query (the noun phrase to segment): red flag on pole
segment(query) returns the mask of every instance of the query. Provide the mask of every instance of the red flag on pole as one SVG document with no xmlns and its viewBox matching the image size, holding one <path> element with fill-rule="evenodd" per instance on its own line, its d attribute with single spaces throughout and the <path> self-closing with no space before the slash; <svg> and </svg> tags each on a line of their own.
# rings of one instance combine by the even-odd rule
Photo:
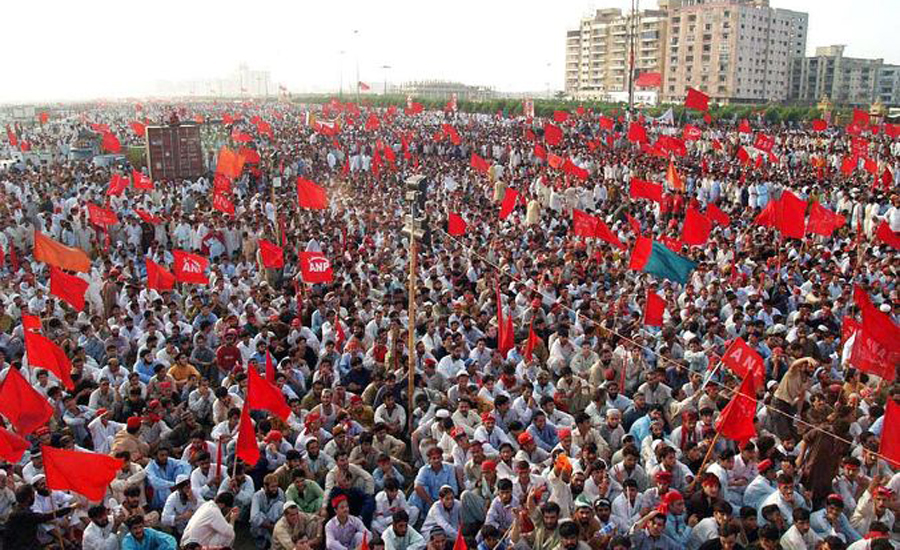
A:
<svg viewBox="0 0 900 550">
<path fill-rule="evenodd" d="M 25 331 L 25 347 L 29 366 L 33 368 L 44 368 L 56 375 L 68 390 L 73 390 L 75 386 L 71 376 L 71 362 L 62 349 L 43 335 L 29 331 Z"/>
<path fill-rule="evenodd" d="M 122 460 L 98 453 L 65 450 L 43 445 L 42 452 L 44 469 L 47 487 L 54 490 L 67 491 L 73 491 L 82 495 L 93 501 L 98 501 L 103 499 L 110 484 L 124 464 Z"/>
<path fill-rule="evenodd" d="M 56 296 L 70 305 L 77 311 L 83 311 L 85 306 L 85 294 L 88 288 L 89 284 L 81 278 L 68 274 L 55 267 L 51 266 L 50 273 L 50 294 Z"/>
<path fill-rule="evenodd" d="M 236 457 L 242 460 L 249 465 L 254 465 L 259 461 L 260 457 L 259 447 L 256 436 L 256 432 L 249 414 L 249 405 L 245 402 L 241 410 L 236 447 Z"/>
<path fill-rule="evenodd" d="M 150 177 L 136 170 L 132 170 L 132 175 L 133 185 L 135 189 L 144 190 L 154 190 L 153 182 Z"/>
<path fill-rule="evenodd" d="M 505 358 L 508 352 L 515 346 L 512 319 L 511 317 L 507 318 L 503 315 L 502 303 L 500 287 L 498 282 L 497 293 L 497 299 L 498 345 L 498 351 L 501 356 Z"/>
<path fill-rule="evenodd" d="M 101 145 L 102 149 L 106 151 L 111 153 L 116 154 L 121 152 L 121 146 L 120 142 L 116 136 L 110 132 L 105 132 L 102 138 Z"/>
<path fill-rule="evenodd" d="M 228 194 L 220 191 L 214 191 L 212 204 L 214 209 L 231 216 L 235 216 L 235 206 Z"/>
<path fill-rule="evenodd" d="M 558 127 L 548 122 L 544 126 L 544 136 L 545 140 L 548 145 L 555 146 L 560 144 L 563 138 L 563 134 L 562 130 Z"/>
<path fill-rule="evenodd" d="M 267 348 L 266 354 L 265 377 L 267 382 L 274 384 L 275 382 L 275 370 L 274 363 L 272 359 L 271 354 Z"/>
<path fill-rule="evenodd" d="M 209 264 L 209 260 L 198 255 L 180 250 L 173 250 L 172 253 L 174 258 L 173 273 L 176 280 L 180 282 L 199 284 L 208 284 L 209 282 L 205 272 Z"/>
<path fill-rule="evenodd" d="M 887 221 L 882 221 L 879 225 L 876 231 L 876 238 L 895 249 L 900 249 L 900 238 L 891 229 Z"/>
<path fill-rule="evenodd" d="M 629 191 L 630 198 L 645 198 L 660 203 L 662 202 L 663 190 L 662 185 L 643 180 L 636 178 L 632 178 L 630 182 Z"/>
<path fill-rule="evenodd" d="M 801 239 L 805 236 L 805 214 L 807 202 L 797 197 L 789 191 L 784 191 L 778 202 L 779 204 L 777 220 L 777 227 L 785 237 Z"/>
<path fill-rule="evenodd" d="M 118 224 L 119 221 L 114 211 L 96 205 L 92 203 L 88 203 L 87 206 L 88 215 L 90 222 L 101 227 L 105 227 Z"/>
<path fill-rule="evenodd" d="M 518 192 L 512 188 L 506 188 L 499 213 L 499 219 L 504 220 L 510 215 L 514 208 L 518 197 Z"/>
<path fill-rule="evenodd" d="M 53 415 L 53 409 L 45 397 L 35 390 L 16 368 L 10 367 L 5 378 L 0 385 L 0 412 L 15 428 L 20 435 L 28 435 L 47 423 Z"/>
<path fill-rule="evenodd" d="M 691 245 L 702 245 L 707 242 L 712 228 L 712 222 L 705 216 L 696 209 L 690 205 L 687 209 L 683 226 L 681 239 L 684 244 Z"/>
<path fill-rule="evenodd" d="M 762 357 L 755 351 L 741 338 L 737 337 L 726 350 L 721 359 L 723 364 L 730 369 L 741 378 L 747 378 L 752 372 L 756 377 L 755 383 L 757 387 L 761 387 L 764 381 L 763 378 L 765 370 Z"/>
<path fill-rule="evenodd" d="M 895 468 L 900 466 L 900 404 L 892 399 L 888 399 L 885 409 L 884 418 L 880 440 L 879 453 L 892 462 Z"/>
<path fill-rule="evenodd" d="M 31 445 L 27 440 L 14 433 L 0 427 L 0 458 L 14 464 L 20 461 L 25 451 L 29 449 Z"/>
<path fill-rule="evenodd" d="M 456 213 L 450 212 L 448 215 L 448 234 L 455 236 L 460 236 L 465 234 L 467 225 L 464 219 Z"/>
<path fill-rule="evenodd" d="M 702 92 L 693 88 L 688 88 L 684 104 L 686 108 L 702 111 L 707 111 L 709 107 L 708 104 L 709 96 Z"/>
<path fill-rule="evenodd" d="M 284 267 L 284 252 L 282 248 L 264 239 L 259 239 L 259 246 L 263 265 L 267 268 L 276 269 Z"/>
<path fill-rule="evenodd" d="M 463 536 L 461 532 L 461 525 L 458 529 L 458 533 L 453 546 L 453 550 L 468 550 L 467 545 Z"/>
<path fill-rule="evenodd" d="M 312 252 L 304 251 L 300 253 L 300 265 L 303 282 L 308 283 L 325 283 L 333 281 L 332 267 L 330 261 L 321 252 Z"/>
<path fill-rule="evenodd" d="M 715 429 L 722 436 L 737 442 L 742 446 L 756 435 L 754 423 L 757 402 L 756 395 L 756 375 L 752 374 L 744 378 L 737 392 L 726 406 L 715 423 Z"/>
<path fill-rule="evenodd" d="M 317 210 L 326 209 L 328 205 L 328 200 L 326 192 L 323 188 L 312 182 L 302 177 L 298 177 L 297 184 L 298 201 L 300 208 L 315 209 Z"/>
<path fill-rule="evenodd" d="M 648 290 L 647 295 L 643 318 L 643 324 L 650 326 L 655 326 L 659 327 L 663 325 L 663 321 L 666 304 L 665 300 L 652 290 Z"/>
<path fill-rule="evenodd" d="M 174 287 L 176 280 L 173 274 L 161 266 L 148 258 L 145 260 L 147 275 L 147 288 L 159 291 L 170 290 Z"/>
<path fill-rule="evenodd" d="M 817 119 L 812 121 L 812 129 L 817 132 L 821 132 L 827 129 L 828 125 L 826 121 L 821 119 Z"/>
<path fill-rule="evenodd" d="M 844 225 L 846 221 L 845 217 L 835 213 L 825 208 L 818 202 L 813 202 L 810 208 L 810 214 L 808 222 L 808 232 L 825 236 L 829 236 L 837 229 Z"/>
<path fill-rule="evenodd" d="M 709 203 L 705 213 L 707 218 L 714 223 L 722 227 L 726 227 L 730 225 L 730 217 L 726 214 L 713 203 Z"/>
<path fill-rule="evenodd" d="M 114 174 L 111 179 L 107 191 L 107 195 L 112 196 L 120 196 L 129 185 L 130 183 L 128 178 L 118 174 Z"/>
<path fill-rule="evenodd" d="M 475 169 L 476 171 L 484 173 L 488 173 L 489 169 L 488 163 L 480 156 L 473 152 L 471 156 L 470 163 L 471 167 Z"/>
<path fill-rule="evenodd" d="M 273 371 L 271 381 L 262 378 L 255 368 L 248 368 L 248 384 L 246 406 L 252 409 L 266 410 L 286 421 L 291 412 L 291 410 L 286 401 L 283 392 L 274 385 L 274 373 Z M 270 362 L 267 353 L 267 363 Z"/>
</svg>

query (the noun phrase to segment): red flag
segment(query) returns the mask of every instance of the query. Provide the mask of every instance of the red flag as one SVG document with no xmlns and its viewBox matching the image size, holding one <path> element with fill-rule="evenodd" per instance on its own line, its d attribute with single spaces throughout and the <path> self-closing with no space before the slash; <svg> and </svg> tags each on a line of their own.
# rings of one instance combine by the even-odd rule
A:
<svg viewBox="0 0 900 550">
<path fill-rule="evenodd" d="M 29 449 L 31 445 L 27 440 L 14 433 L 0 427 L 0 458 L 14 464 L 20 461 L 25 451 Z"/>
<path fill-rule="evenodd" d="M 813 202 L 810 208 L 810 214 L 808 222 L 808 232 L 825 236 L 829 236 L 837 229 L 841 227 L 845 224 L 846 220 L 844 216 L 837 214 L 825 208 L 818 202 Z"/>
<path fill-rule="evenodd" d="M 471 156 L 470 164 L 475 170 L 486 174 L 489 170 L 489 166 L 487 162 L 480 156 L 473 152 Z"/>
<path fill-rule="evenodd" d="M 634 83 L 636 87 L 660 87 L 662 83 L 662 74 L 659 72 L 642 72 L 637 78 Z"/>
<path fill-rule="evenodd" d="M 563 134 L 562 130 L 558 127 L 548 122 L 544 126 L 544 136 L 545 140 L 548 145 L 555 146 L 560 144 L 563 138 Z"/>
<path fill-rule="evenodd" d="M 778 202 L 779 204 L 778 228 L 781 232 L 783 236 L 800 239 L 804 238 L 805 232 L 805 212 L 807 204 L 806 201 L 800 199 L 789 191 L 785 191 Z"/>
<path fill-rule="evenodd" d="M 539 144 L 536 143 L 534 147 L 534 156 L 540 158 L 547 160 L 548 154 L 545 148 Z"/>
<path fill-rule="evenodd" d="M 820 132 L 824 131 L 828 128 L 828 124 L 825 120 L 817 119 L 812 121 L 812 127 L 813 131 Z"/>
<path fill-rule="evenodd" d="M 742 119 L 739 124 L 738 131 L 741 133 L 750 133 L 752 132 L 750 124 L 748 120 L 746 119 Z"/>
<path fill-rule="evenodd" d="M 893 175 L 891 171 L 888 167 L 885 167 L 881 177 L 881 182 L 885 188 L 885 189 L 889 189 L 894 180 Z"/>
<path fill-rule="evenodd" d="M 886 123 L 884 126 L 884 131 L 886 135 L 893 139 L 900 136 L 900 124 L 894 124 Z"/>
<path fill-rule="evenodd" d="M 368 542 L 368 530 L 363 531 L 363 539 L 361 544 L 359 548 L 359 550 L 370 550 L 370 548 Z"/>
<path fill-rule="evenodd" d="M 887 221 L 882 221 L 876 231 L 876 238 L 888 245 L 896 249 L 900 249 L 900 238 L 891 229 Z"/>
<path fill-rule="evenodd" d="M 6 127 L 7 136 L 9 143 L 11 147 L 16 147 L 18 144 L 18 140 L 16 134 L 10 128 L 8 124 Z"/>
<path fill-rule="evenodd" d="M 243 147 L 238 150 L 238 154 L 245 164 L 257 164 L 261 162 L 261 158 L 257 150 L 245 147 Z M 219 174 L 216 176 L 224 176 L 224 174 Z"/>
<path fill-rule="evenodd" d="M 376 130 L 380 127 L 380 123 L 377 117 L 374 113 L 371 113 L 368 118 L 366 122 L 364 127 L 366 131 L 371 131 Z"/>
<path fill-rule="evenodd" d="M 763 151 L 767 153 L 771 152 L 775 142 L 774 138 L 763 133 L 759 132 L 756 136 L 754 144 L 754 147 Z"/>
<path fill-rule="evenodd" d="M 49 114 L 46 112 L 41 112 L 39 115 L 39 120 L 41 124 L 44 124 L 48 122 L 49 118 Z M 12 461 L 15 462 L 17 461 Z"/>
<path fill-rule="evenodd" d="M 632 178 L 630 183 L 629 192 L 630 197 L 635 198 L 644 198 L 661 203 L 662 201 L 663 190 L 661 185 L 636 178 Z"/>
<path fill-rule="evenodd" d="M 632 229 L 633 233 L 637 236 L 641 236 L 641 227 L 639 222 L 633 217 L 627 213 L 624 213 Z"/>
<path fill-rule="evenodd" d="M 648 138 L 646 130 L 639 122 L 635 121 L 630 123 L 629 128 L 627 134 L 627 139 L 632 142 L 637 143 L 644 143 L 648 142 Z"/>
<path fill-rule="evenodd" d="M 102 149 L 111 153 L 116 154 L 121 151 L 121 145 L 118 139 L 115 135 L 110 132 L 104 133 L 102 138 L 101 145 Z"/>
<path fill-rule="evenodd" d="M 55 267 L 51 266 L 50 271 L 50 294 L 56 296 L 70 305 L 77 311 L 83 311 L 85 306 L 85 301 L 84 297 L 89 285 L 86 281 L 76 276 L 70 275 Z"/>
<path fill-rule="evenodd" d="M 888 314 L 881 311 L 874 305 L 866 292 L 862 290 L 859 286 L 854 286 L 854 299 L 862 314 L 862 329 L 867 331 L 872 337 L 883 345 L 891 352 L 900 352 L 900 326 L 896 325 Z"/>
<path fill-rule="evenodd" d="M 722 227 L 728 227 L 730 224 L 730 217 L 726 214 L 713 203 L 708 203 L 706 211 L 706 217 L 714 223 Z"/>
<path fill-rule="evenodd" d="M 173 250 L 172 253 L 174 258 L 173 273 L 176 281 L 187 283 L 202 284 L 209 284 L 208 277 L 204 274 L 209 264 L 209 260 L 201 256 L 180 250 Z"/>
<path fill-rule="evenodd" d="M 876 339 L 874 333 L 865 326 L 860 326 L 854 334 L 854 339 L 849 360 L 850 364 L 865 372 L 884 378 L 887 382 L 892 382 L 896 376 L 896 365 L 900 359 L 900 352 L 890 349 L 884 344 Z"/>
<path fill-rule="evenodd" d="M 755 381 L 756 387 L 761 387 L 764 381 L 763 379 L 765 370 L 762 357 L 747 344 L 742 338 L 738 337 L 731 344 L 722 356 L 722 363 L 741 378 L 747 378 L 752 372 L 755 377 Z"/>
<path fill-rule="evenodd" d="M 864 162 L 864 169 L 871 174 L 876 176 L 878 169 L 877 162 L 873 159 L 867 157 Z"/>
<path fill-rule="evenodd" d="M 443 124 L 442 127 L 443 131 L 450 137 L 451 142 L 455 145 L 461 145 L 461 138 L 459 134 L 453 126 L 449 124 Z"/>
<path fill-rule="evenodd" d="M 596 221 L 595 232 L 595 236 L 613 245 L 622 250 L 627 248 L 601 219 L 597 217 Z"/>
<path fill-rule="evenodd" d="M 246 405 L 252 409 L 266 410 L 286 421 L 291 412 L 291 410 L 286 401 L 283 392 L 274 385 L 274 373 L 272 373 L 272 377 L 268 380 L 261 377 L 256 368 L 248 368 L 248 384 Z M 267 351 L 267 362 L 269 361 Z"/>
<path fill-rule="evenodd" d="M 148 258 L 146 259 L 147 283 L 147 288 L 160 291 L 171 290 L 174 286 L 176 280 L 174 275 L 158 264 Z"/>
<path fill-rule="evenodd" d="M 869 113 L 862 109 L 854 108 L 853 111 L 853 115 L 852 124 L 856 125 L 862 128 L 868 127 L 870 120 Z"/>
<path fill-rule="evenodd" d="M 219 153 L 217 163 L 216 173 L 224 175 L 232 179 L 239 177 L 243 170 L 244 160 L 242 156 L 228 148 L 223 146 Z"/>
<path fill-rule="evenodd" d="M 249 404 L 245 402 L 242 408 L 238 430 L 238 435 L 236 445 L 236 456 L 247 464 L 253 466 L 260 460 L 260 454 L 259 447 L 256 436 L 256 432 L 249 414 Z"/>
<path fill-rule="evenodd" d="M 73 390 L 75 386 L 71 376 L 71 362 L 63 350 L 49 339 L 42 335 L 35 332 L 25 331 L 25 347 L 28 358 L 28 364 L 33 368 L 44 368 L 56 375 L 68 390 Z"/>
<path fill-rule="evenodd" d="M 892 399 L 888 399 L 885 409 L 884 419 L 882 427 L 879 450 L 879 454 L 892 462 L 895 468 L 900 466 L 900 404 Z"/>
<path fill-rule="evenodd" d="M 596 232 L 597 218 L 593 217 L 578 209 L 573 209 L 573 221 L 572 230 L 573 234 L 580 237 L 591 238 L 596 236 Z"/>
<path fill-rule="evenodd" d="M 448 215 L 448 228 L 447 232 L 451 235 L 456 236 L 464 235 L 467 227 L 466 223 L 462 217 L 456 213 L 450 212 Z"/>
<path fill-rule="evenodd" d="M 35 332 L 39 332 L 42 330 L 42 326 L 40 318 L 34 315 L 22 314 L 22 326 L 25 331 Z"/>
<path fill-rule="evenodd" d="M 510 215 L 514 208 L 518 197 L 518 192 L 512 188 L 507 188 L 504 195 L 499 213 L 500 220 L 505 220 Z"/>
<path fill-rule="evenodd" d="M 214 191 L 212 204 L 214 209 L 231 216 L 235 216 L 235 207 L 231 199 L 229 198 L 228 193 Z"/>
<path fill-rule="evenodd" d="M 511 317 L 507 318 L 503 315 L 502 303 L 500 287 L 498 282 L 497 293 L 497 302 L 498 344 L 497 344 L 500 355 L 505 358 L 508 352 L 515 346 L 512 319 Z"/>
<path fill-rule="evenodd" d="M 271 384 L 275 384 L 275 375 L 276 375 L 274 363 L 271 354 L 267 348 L 266 354 L 265 377 L 266 381 Z"/>
<path fill-rule="evenodd" d="M 107 195 L 112 196 L 120 196 L 129 185 L 130 183 L 129 179 L 125 177 L 118 174 L 114 174 L 111 179 L 108 186 Z"/>
<path fill-rule="evenodd" d="M 20 266 L 17 254 L 16 247 L 10 242 L 9 251 L 9 255 L 10 265 L 13 273 L 18 273 Z"/>
<path fill-rule="evenodd" d="M 702 136 L 702 130 L 695 126 L 690 124 L 686 124 L 683 130 L 683 139 L 686 141 L 695 140 L 699 140 Z"/>
<path fill-rule="evenodd" d="M 724 409 L 715 423 L 715 429 L 722 436 L 738 442 L 741 446 L 757 435 L 753 420 L 755 419 L 757 402 L 756 395 L 756 376 L 745 376 L 736 394 Z"/>
<path fill-rule="evenodd" d="M 569 116 L 568 112 L 558 110 L 553 112 L 553 120 L 558 123 L 562 123 L 567 121 Z"/>
<path fill-rule="evenodd" d="M 161 217 L 153 215 L 146 211 L 136 208 L 135 213 L 145 222 L 149 223 L 153 225 L 157 225 L 163 221 Z"/>
<path fill-rule="evenodd" d="M 615 121 L 611 118 L 603 116 L 600 116 L 599 120 L 600 128 L 606 130 L 613 130 L 614 128 Z"/>
<path fill-rule="evenodd" d="M 130 123 L 130 127 L 137 136 L 143 138 L 146 132 L 146 128 L 144 124 L 138 121 L 134 121 Z"/>
<path fill-rule="evenodd" d="M 665 300 L 652 290 L 648 290 L 647 295 L 646 302 L 643 314 L 643 325 L 662 327 L 663 320 L 666 304 Z"/>
<path fill-rule="evenodd" d="M 276 269 L 284 267 L 284 253 L 282 248 L 264 239 L 259 239 L 259 246 L 264 267 Z"/>
<path fill-rule="evenodd" d="M 750 158 L 748 153 L 744 147 L 740 146 L 737 151 L 737 157 L 743 165 L 749 163 Z"/>
<path fill-rule="evenodd" d="M 702 111 L 707 111 L 709 106 L 708 107 L 709 96 L 693 88 L 688 88 L 684 104 L 686 108 Z"/>
<path fill-rule="evenodd" d="M 458 533 L 453 546 L 452 550 L 468 550 L 467 545 L 463 536 L 461 532 L 461 525 L 458 529 Z"/>
<path fill-rule="evenodd" d="M 252 136 L 245 132 L 240 131 L 236 128 L 232 130 L 231 137 L 233 141 L 240 143 L 246 143 L 252 141 Z"/>
<path fill-rule="evenodd" d="M 325 283 L 333 281 L 332 267 L 330 261 L 321 252 L 309 252 L 305 251 L 300 253 L 300 264 L 303 282 L 310 283 Z"/>
<path fill-rule="evenodd" d="M 16 368 L 10 367 L 5 378 L 0 385 L 0 412 L 15 428 L 20 435 L 28 435 L 48 422 L 53 414 L 53 409 L 45 397 L 34 389 Z"/>
<path fill-rule="evenodd" d="M 47 487 L 53 490 L 72 491 L 80 494 L 92 501 L 98 501 L 103 499 L 110 484 L 115 478 L 124 463 L 122 460 L 98 453 L 59 449 L 42 444 L 42 455 Z"/>
<path fill-rule="evenodd" d="M 106 227 L 118 224 L 119 221 L 116 215 L 113 211 L 96 205 L 92 203 L 88 203 L 87 206 L 88 216 L 91 223 L 99 226 Z"/>
<path fill-rule="evenodd" d="M 298 201 L 300 208 L 315 209 L 319 210 L 328 208 L 328 200 L 326 192 L 323 188 L 312 182 L 302 177 L 298 177 L 297 184 Z"/>
<path fill-rule="evenodd" d="M 533 329 L 534 319 L 533 317 L 529 326 L 529 335 L 524 348 L 523 353 L 524 358 L 528 361 L 530 361 L 532 357 L 534 348 L 536 347 L 537 341 L 537 336 Z"/>
<path fill-rule="evenodd" d="M 854 155 L 843 157 L 840 170 L 843 174 L 848 176 L 852 174 L 857 167 L 858 163 L 858 158 Z"/>
<path fill-rule="evenodd" d="M 149 176 L 147 176 L 137 170 L 133 170 L 132 175 L 133 185 L 135 189 L 144 190 L 153 190 L 154 186 L 152 181 Z"/>
<path fill-rule="evenodd" d="M 684 244 L 691 245 L 702 245 L 706 243 L 709 237 L 712 227 L 712 222 L 695 208 L 691 206 L 687 209 L 683 226 L 681 239 Z"/>
</svg>

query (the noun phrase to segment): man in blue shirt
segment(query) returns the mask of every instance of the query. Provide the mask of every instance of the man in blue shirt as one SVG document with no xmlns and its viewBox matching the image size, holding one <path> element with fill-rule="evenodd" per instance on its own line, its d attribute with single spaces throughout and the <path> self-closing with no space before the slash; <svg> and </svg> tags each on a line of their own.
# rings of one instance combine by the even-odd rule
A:
<svg viewBox="0 0 900 550">
<path fill-rule="evenodd" d="M 142 515 L 136 515 L 126 519 L 126 525 L 129 531 L 122 540 L 122 550 L 177 550 L 176 540 L 170 535 L 144 526 L 144 521 Z"/>
<path fill-rule="evenodd" d="M 439 446 L 433 446 L 427 452 L 428 463 L 420 468 L 414 484 L 414 493 L 408 502 L 420 510 L 420 515 L 424 516 L 430 509 L 432 504 L 438 499 L 440 488 L 445 485 L 451 487 L 455 495 L 459 494 L 459 487 L 456 470 L 452 465 L 442 462 L 443 452 Z"/>
<path fill-rule="evenodd" d="M 162 509 L 171 491 L 176 482 L 176 478 L 181 474 L 191 476 L 191 468 L 189 464 L 181 460 L 170 458 L 170 448 L 162 444 L 157 450 L 155 460 L 149 462 L 146 467 L 147 479 L 154 490 L 153 499 L 151 503 L 152 508 L 158 510 Z"/>
<path fill-rule="evenodd" d="M 543 410 L 539 409 L 534 414 L 531 425 L 528 429 L 528 433 L 532 435 L 538 447 L 548 452 L 552 452 L 553 449 L 557 444 L 559 440 L 556 426 L 547 421 L 546 414 Z"/>
</svg>

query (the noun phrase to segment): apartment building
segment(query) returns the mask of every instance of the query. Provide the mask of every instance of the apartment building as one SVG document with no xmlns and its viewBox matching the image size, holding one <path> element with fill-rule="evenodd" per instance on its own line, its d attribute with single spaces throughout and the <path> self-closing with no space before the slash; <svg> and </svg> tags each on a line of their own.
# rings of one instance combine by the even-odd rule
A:
<svg viewBox="0 0 900 550">
<path fill-rule="evenodd" d="M 832 45 L 817 48 L 814 56 L 793 59 L 790 73 L 789 98 L 794 101 L 814 103 L 827 96 L 834 104 L 843 105 L 868 106 L 877 100 L 888 106 L 900 104 L 900 66 L 885 64 L 883 59 L 871 59 L 847 57 L 844 53 L 846 45 Z"/>
<path fill-rule="evenodd" d="M 676 102 L 684 98 L 688 87 L 700 89 L 719 102 L 753 102 L 786 100 L 789 95 L 789 80 L 792 59 L 805 55 L 808 21 L 807 13 L 770 7 L 768 0 L 659 0 L 659 10 L 646 10 L 637 14 L 636 50 L 635 63 L 636 72 L 653 71 L 662 73 L 663 79 L 660 91 L 662 100 Z M 627 68 L 630 51 L 628 38 L 631 14 L 615 9 L 601 9 L 594 16 L 582 20 L 578 30 L 568 31 L 566 42 L 566 93 L 573 97 L 602 97 L 608 92 L 628 89 Z"/>
<path fill-rule="evenodd" d="M 566 40 L 565 91 L 568 96 L 583 99 L 608 99 L 610 94 L 627 91 L 629 84 L 628 68 L 632 52 L 632 43 L 629 39 L 633 24 L 635 74 L 663 71 L 663 47 L 665 40 L 666 12 L 659 10 L 644 10 L 634 14 L 617 9 L 599 9 L 593 16 L 582 19 L 578 30 L 568 30 Z"/>
</svg>

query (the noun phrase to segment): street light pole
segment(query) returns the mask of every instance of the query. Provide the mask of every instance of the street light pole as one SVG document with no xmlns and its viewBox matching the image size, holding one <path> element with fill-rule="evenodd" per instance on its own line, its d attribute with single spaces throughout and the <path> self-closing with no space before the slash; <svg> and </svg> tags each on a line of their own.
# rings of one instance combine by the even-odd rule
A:
<svg viewBox="0 0 900 550">
<path fill-rule="evenodd" d="M 345 50 L 341 50 L 338 52 L 340 57 L 339 68 L 339 96 L 342 100 L 343 96 L 343 65 Z"/>
<path fill-rule="evenodd" d="M 391 69 L 392 67 L 388 65 L 382 65 L 381 67 L 384 71 L 384 88 L 383 95 L 387 95 L 387 71 Z"/>
</svg>

